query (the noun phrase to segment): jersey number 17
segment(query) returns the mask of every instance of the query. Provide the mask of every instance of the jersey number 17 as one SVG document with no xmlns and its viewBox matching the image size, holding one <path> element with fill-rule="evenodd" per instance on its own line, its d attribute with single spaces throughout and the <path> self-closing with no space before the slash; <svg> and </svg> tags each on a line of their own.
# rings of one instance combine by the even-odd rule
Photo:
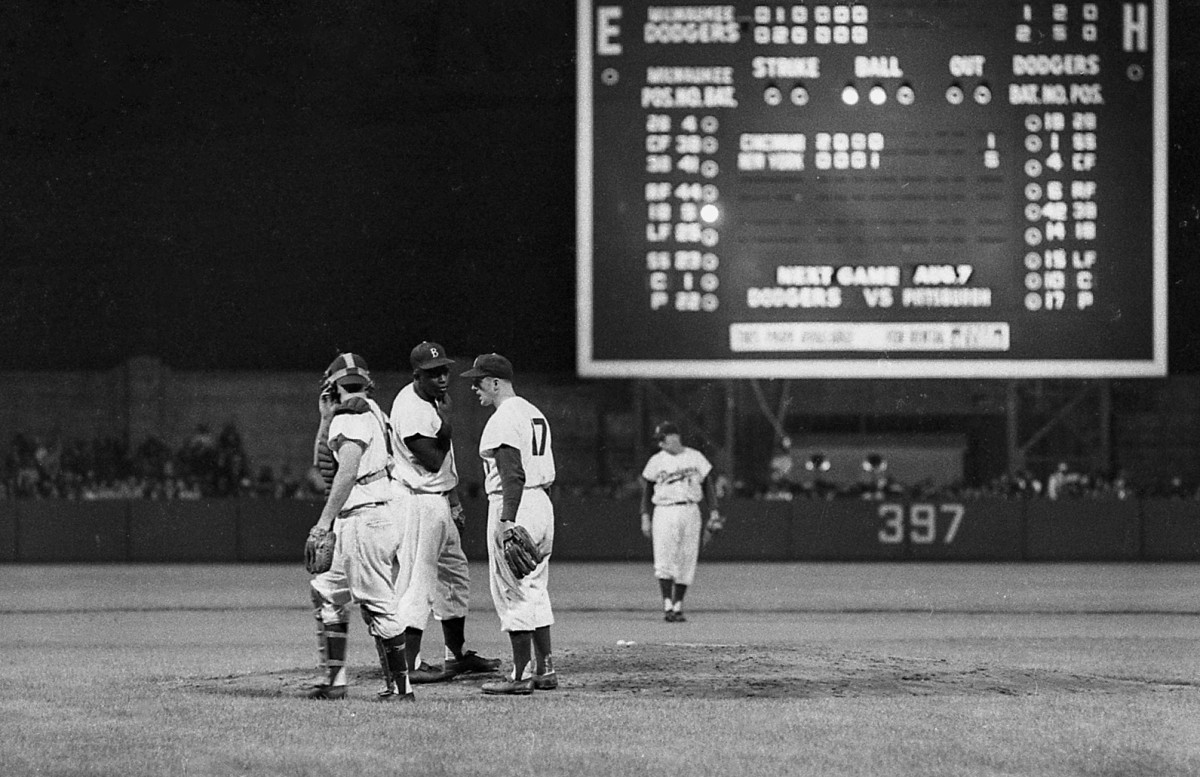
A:
<svg viewBox="0 0 1200 777">
<path fill-rule="evenodd" d="M 532 455 L 537 456 L 544 455 L 547 442 L 548 432 L 548 422 L 543 418 L 532 418 Z"/>
</svg>

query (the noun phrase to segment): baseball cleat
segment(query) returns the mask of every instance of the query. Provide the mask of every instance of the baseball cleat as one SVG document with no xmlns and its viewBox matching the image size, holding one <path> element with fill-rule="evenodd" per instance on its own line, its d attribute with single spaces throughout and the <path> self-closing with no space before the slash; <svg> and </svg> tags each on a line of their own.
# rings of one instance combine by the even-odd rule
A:
<svg viewBox="0 0 1200 777">
<path fill-rule="evenodd" d="M 664 611 L 664 621 L 669 622 L 674 622 L 676 618 L 674 611 Z"/>
<path fill-rule="evenodd" d="M 674 622 L 678 623 L 687 621 L 687 619 L 682 611 L 678 611 L 674 613 L 673 623 Z"/>
<path fill-rule="evenodd" d="M 415 694 L 411 691 L 407 693 L 394 692 L 380 693 L 376 696 L 378 701 L 388 703 L 394 703 L 415 702 Z"/>
<path fill-rule="evenodd" d="M 481 657 L 473 650 L 465 651 L 461 658 L 445 660 L 445 668 L 459 674 L 472 673 L 488 673 L 498 671 L 501 665 L 501 659 L 489 659 Z"/>
<path fill-rule="evenodd" d="M 532 679 L 534 689 L 539 690 L 554 690 L 558 688 L 558 679 L 555 670 L 544 674 L 538 675 L 534 675 Z"/>
<path fill-rule="evenodd" d="M 532 693 L 534 689 L 534 682 L 533 678 L 521 680 L 515 680 L 507 679 L 484 683 L 481 687 L 482 692 L 486 694 L 497 695 L 528 695 Z"/>
<path fill-rule="evenodd" d="M 321 685 L 308 693 L 307 698 L 317 700 L 340 700 L 346 698 L 347 689 L 347 685 L 340 685 L 336 686 L 330 685 Z"/>
<path fill-rule="evenodd" d="M 409 681 L 414 684 L 431 683 L 441 682 L 452 679 L 458 673 L 448 668 L 441 668 L 434 666 L 422 661 L 418 668 L 408 671 Z"/>
</svg>

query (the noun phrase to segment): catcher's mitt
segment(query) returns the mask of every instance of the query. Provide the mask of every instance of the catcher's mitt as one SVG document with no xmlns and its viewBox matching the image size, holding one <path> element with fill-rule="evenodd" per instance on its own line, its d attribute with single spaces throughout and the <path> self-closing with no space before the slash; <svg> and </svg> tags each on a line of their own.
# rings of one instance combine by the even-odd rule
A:
<svg viewBox="0 0 1200 777">
<path fill-rule="evenodd" d="M 523 578 L 532 572 L 544 557 L 530 535 L 524 527 L 514 523 L 503 529 L 502 542 L 504 558 L 509 568 L 518 579 Z"/>
<path fill-rule="evenodd" d="M 338 463 L 331 450 L 325 441 L 320 441 L 317 446 L 317 457 L 316 465 L 324 481 L 327 495 L 331 487 L 338 468 Z"/>
<path fill-rule="evenodd" d="M 332 564 L 336 540 L 335 532 L 322 529 L 318 526 L 314 526 L 309 532 L 305 545 L 305 568 L 311 574 L 320 574 L 329 570 Z"/>
</svg>

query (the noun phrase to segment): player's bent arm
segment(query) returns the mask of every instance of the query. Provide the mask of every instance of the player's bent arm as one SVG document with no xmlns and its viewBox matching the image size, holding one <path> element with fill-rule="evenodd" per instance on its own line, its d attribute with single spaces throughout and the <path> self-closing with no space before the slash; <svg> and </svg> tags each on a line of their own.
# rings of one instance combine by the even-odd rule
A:
<svg viewBox="0 0 1200 777">
<path fill-rule="evenodd" d="M 334 520 L 345 504 L 355 484 L 359 464 L 364 450 L 361 443 L 352 440 L 344 442 L 341 447 L 342 455 L 327 499 L 317 525 L 327 531 L 331 529 Z"/>
<path fill-rule="evenodd" d="M 702 482 L 703 496 L 711 513 L 719 510 L 718 499 L 714 476 L 710 473 Z"/>
<path fill-rule="evenodd" d="M 719 530 L 723 525 L 723 520 L 720 516 L 717 492 L 714 476 L 710 473 L 704 480 L 702 486 L 705 500 L 709 510 L 708 526 L 713 531 Z"/>
<path fill-rule="evenodd" d="M 439 445 L 444 451 L 448 451 L 452 440 L 452 433 L 453 427 L 450 415 L 451 407 L 451 401 L 449 395 L 441 398 L 436 404 L 437 412 L 442 424 L 437 433 L 437 440 Z"/>
<path fill-rule="evenodd" d="M 446 495 L 450 508 L 452 521 L 461 533 L 465 526 L 465 511 L 462 505 L 461 500 L 456 487 L 448 491 Z"/>
<path fill-rule="evenodd" d="M 522 498 L 526 478 L 521 459 L 520 450 L 507 445 L 502 445 L 494 450 L 494 459 L 500 478 L 503 501 L 500 521 L 515 522 L 517 513 Z"/>
<path fill-rule="evenodd" d="M 652 512 L 653 508 L 652 501 L 653 483 L 643 477 L 642 482 L 641 509 L 641 531 L 646 538 L 651 538 Z"/>
<path fill-rule="evenodd" d="M 641 483 L 642 487 L 641 495 L 640 512 L 643 517 L 649 517 L 652 513 L 653 507 L 652 502 L 653 486 L 653 482 L 643 478 Z"/>
<path fill-rule="evenodd" d="M 447 454 L 448 448 L 444 450 L 440 447 L 437 440 L 421 435 L 411 435 L 403 440 L 404 444 L 411 450 L 418 463 L 430 472 L 436 473 L 440 470 Z"/>
<path fill-rule="evenodd" d="M 328 394 L 323 392 L 319 398 L 319 405 L 320 423 L 314 440 L 313 449 L 313 466 L 319 465 L 319 458 L 318 453 L 322 442 L 326 442 L 328 438 L 328 434 L 333 415 L 335 404 Z"/>
</svg>

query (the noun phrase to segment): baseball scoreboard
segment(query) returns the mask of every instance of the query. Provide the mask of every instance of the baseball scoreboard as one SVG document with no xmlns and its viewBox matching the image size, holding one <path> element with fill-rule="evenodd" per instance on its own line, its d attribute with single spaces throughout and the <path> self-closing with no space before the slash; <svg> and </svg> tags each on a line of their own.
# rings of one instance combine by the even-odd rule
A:
<svg viewBox="0 0 1200 777">
<path fill-rule="evenodd" d="M 1142 2 L 1017 0 L 878 0 L 696 5 L 580 0 L 578 11 L 577 366 L 587 377 L 968 377 L 972 378 L 1161 376 L 1166 374 L 1166 0 Z"/>
</svg>

